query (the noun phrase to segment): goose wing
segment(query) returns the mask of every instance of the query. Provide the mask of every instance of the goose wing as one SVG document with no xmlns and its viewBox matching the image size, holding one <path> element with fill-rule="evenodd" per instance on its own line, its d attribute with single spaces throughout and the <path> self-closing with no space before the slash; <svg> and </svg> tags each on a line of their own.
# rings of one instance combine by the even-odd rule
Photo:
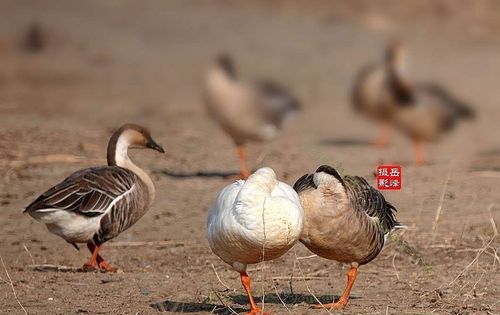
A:
<svg viewBox="0 0 500 315">
<path fill-rule="evenodd" d="M 286 89 L 280 85 L 270 80 L 260 80 L 255 82 L 254 81 L 254 86 L 257 98 L 263 112 L 264 116 L 274 123 L 279 125 L 285 116 L 288 114 L 299 110 L 301 106 L 297 98 L 294 96 Z"/>
<path fill-rule="evenodd" d="M 132 172 L 118 166 L 105 166 L 85 169 L 74 173 L 57 185 L 53 187 L 41 195 L 24 210 L 24 212 L 44 212 L 56 210 L 61 210 L 80 214 L 89 217 L 98 216 L 107 212 L 121 197 L 129 192 L 133 187 L 138 177 Z"/>
<path fill-rule="evenodd" d="M 472 107 L 468 104 L 458 99 L 453 95 L 448 92 L 445 88 L 440 85 L 436 83 L 428 83 L 424 84 L 421 84 L 417 86 L 420 93 L 425 95 L 436 103 L 436 104 L 441 106 L 445 109 L 455 118 L 474 118 L 475 113 Z"/>
<path fill-rule="evenodd" d="M 378 219 L 383 229 L 384 233 L 391 231 L 395 227 L 401 225 L 397 221 L 395 217 L 396 208 L 392 204 L 385 200 L 384 196 L 377 190 L 368 184 L 368 183 L 364 178 L 357 176 L 347 176 L 349 175 L 343 177 L 342 183 L 347 193 L 349 199 L 353 208 L 358 211 L 364 212 L 369 216 Z"/>
<path fill-rule="evenodd" d="M 317 189 L 317 185 L 314 182 L 314 174 L 305 174 L 296 181 L 293 187 L 294 190 L 299 194 L 304 191 L 311 189 Z"/>
</svg>

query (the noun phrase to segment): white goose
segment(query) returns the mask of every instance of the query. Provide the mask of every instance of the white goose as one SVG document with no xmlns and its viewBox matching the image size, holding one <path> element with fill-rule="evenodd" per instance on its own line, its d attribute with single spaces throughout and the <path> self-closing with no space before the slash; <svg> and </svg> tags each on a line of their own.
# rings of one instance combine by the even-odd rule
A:
<svg viewBox="0 0 500 315">
<path fill-rule="evenodd" d="M 277 180 L 275 172 L 270 168 L 260 168 L 245 181 L 240 180 L 224 188 L 219 194 L 215 203 L 209 211 L 207 226 L 207 236 L 209 244 L 213 252 L 240 274 L 242 284 L 248 296 L 251 309 L 247 314 L 261 314 L 262 312 L 255 303 L 251 294 L 250 283 L 250 278 L 246 272 L 247 265 L 275 259 L 286 253 L 298 240 L 302 232 L 304 223 L 304 214 L 297 193 L 288 185 Z"/>
</svg>

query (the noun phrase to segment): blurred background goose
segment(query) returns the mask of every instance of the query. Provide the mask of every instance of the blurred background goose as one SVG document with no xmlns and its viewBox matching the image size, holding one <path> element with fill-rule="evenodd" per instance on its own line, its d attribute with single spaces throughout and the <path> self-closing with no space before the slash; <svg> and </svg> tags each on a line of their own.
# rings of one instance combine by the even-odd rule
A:
<svg viewBox="0 0 500 315">
<path fill-rule="evenodd" d="M 475 116 L 474 112 L 470 106 L 457 99 L 440 86 L 432 83 L 426 84 L 416 84 L 413 90 L 414 100 L 410 106 L 403 106 L 394 114 L 394 125 L 413 140 L 415 147 L 415 163 L 419 165 L 426 162 L 423 146 L 425 142 L 438 140 L 443 134 L 451 130 L 459 120 L 470 119 Z"/>
<path fill-rule="evenodd" d="M 374 259 L 383 248 L 387 235 L 394 229 L 403 227 L 396 220 L 395 215 L 396 209 L 383 196 L 379 191 L 369 185 L 364 178 L 356 176 L 347 176 L 341 177 L 335 169 L 324 164 L 318 168 L 314 174 L 302 176 L 293 186 L 299 195 L 304 212 L 305 218 L 304 230 L 300 240 L 311 251 L 321 257 L 345 263 L 349 263 L 351 267 L 348 273 L 348 283 L 338 302 L 334 303 L 314 306 L 314 308 L 326 308 L 342 309 L 347 305 L 350 293 L 357 275 L 359 266 L 367 263 Z"/>
<path fill-rule="evenodd" d="M 362 68 L 355 81 L 352 93 L 352 103 L 354 110 L 383 125 L 382 129 L 378 138 L 374 142 L 375 145 L 381 147 L 387 145 L 389 133 L 393 119 L 395 113 L 401 105 L 412 101 L 413 96 L 410 90 L 410 86 L 406 79 L 404 74 L 406 70 L 406 52 L 399 41 L 394 41 L 388 45 L 382 62 L 370 64 Z"/>
<path fill-rule="evenodd" d="M 99 166 L 80 170 L 72 174 L 61 182 L 41 195 L 23 211 L 46 225 L 49 231 L 61 237 L 78 249 L 77 243 L 86 243 L 92 255 L 88 262 L 84 264 L 83 270 L 91 270 L 97 268 L 109 271 L 117 271 L 98 254 L 103 243 L 117 236 L 131 226 L 141 218 L 149 208 L 155 197 L 155 188 L 152 181 L 146 172 L 133 163 L 128 156 L 128 148 L 149 148 L 164 153 L 163 148 L 154 141 L 146 128 L 133 124 L 126 124 L 116 131 L 109 140 L 107 152 L 108 166 Z"/>
<path fill-rule="evenodd" d="M 298 100 L 288 91 L 276 83 L 268 80 L 244 81 L 239 78 L 232 58 L 225 53 L 217 57 L 214 64 L 208 71 L 205 84 L 205 102 L 209 112 L 226 133 L 231 137 L 237 147 L 240 163 L 241 178 L 245 179 L 251 174 L 247 164 L 245 144 L 250 141 L 267 141 L 275 138 L 285 119 L 288 115 L 297 111 L 300 107 Z"/>
<path fill-rule="evenodd" d="M 239 272 L 242 284 L 248 296 L 251 308 L 249 314 L 261 314 L 261 310 L 257 307 L 252 296 L 250 286 L 250 278 L 246 271 L 247 265 L 275 259 L 286 253 L 298 240 L 302 232 L 304 222 L 303 211 L 297 193 L 288 185 L 277 180 L 275 172 L 269 168 L 260 168 L 245 181 L 240 180 L 224 188 L 219 194 L 214 204 L 209 211 L 207 227 L 207 238 L 212 251 L 235 270 Z"/>
<path fill-rule="evenodd" d="M 438 84 L 434 83 L 425 83 L 411 82 L 406 73 L 406 51 L 400 41 L 393 41 L 387 48 L 385 62 L 379 65 L 371 65 L 362 70 L 355 83 L 353 91 L 353 106 L 359 112 L 379 122 L 383 123 L 384 127 L 379 139 L 375 142 L 378 146 L 386 145 L 390 126 L 394 126 L 411 138 L 415 145 L 415 161 L 417 165 L 425 162 L 423 147 L 424 142 L 437 140 L 444 133 L 451 130 L 458 120 L 474 117 L 474 112 L 469 105 L 459 100 Z"/>
</svg>

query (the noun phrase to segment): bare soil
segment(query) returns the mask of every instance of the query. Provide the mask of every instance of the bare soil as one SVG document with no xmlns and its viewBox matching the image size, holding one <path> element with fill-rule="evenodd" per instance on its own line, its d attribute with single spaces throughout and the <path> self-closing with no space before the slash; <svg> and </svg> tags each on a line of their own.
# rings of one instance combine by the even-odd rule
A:
<svg viewBox="0 0 500 315">
<path fill-rule="evenodd" d="M 162 312 L 199 314 L 244 312 L 247 302 L 237 274 L 211 253 L 205 238 L 206 213 L 219 190 L 233 180 L 224 175 L 237 173 L 237 156 L 229 138 L 207 117 L 200 97 L 203 71 L 218 51 L 232 52 L 245 75 L 274 77 L 294 90 L 302 100 L 305 108 L 274 142 L 249 146 L 251 166 L 272 166 L 283 181 L 292 184 L 298 177 L 322 164 L 331 164 L 343 172 L 364 176 L 375 185 L 374 170 L 380 162 L 397 162 L 403 165 L 403 190 L 384 194 L 398 209 L 398 219 L 410 228 L 396 235 L 375 261 L 361 268 L 348 308 L 338 314 L 500 314 L 499 240 L 495 235 L 500 219 L 500 165 L 499 120 L 500 44 L 496 22 L 500 19 L 495 2 L 476 1 L 478 8 L 459 2 L 440 1 L 448 14 L 431 14 L 427 5 L 399 9 L 386 1 L 381 8 L 366 9 L 366 1 L 353 1 L 357 6 L 320 2 L 314 11 L 307 3 L 260 2 L 194 1 L 23 1 L 5 0 L 0 3 L 0 253 L 0 314 L 37 314 L 156 314 Z M 133 153 L 136 162 L 151 172 L 158 191 L 156 203 L 135 226 L 104 246 L 101 254 L 122 271 L 116 274 L 67 271 L 37 271 L 32 265 L 81 266 L 90 254 L 84 247 L 79 252 L 21 211 L 24 207 L 45 190 L 79 168 L 105 163 L 105 148 L 111 131 L 125 122 L 135 122 L 148 126 L 167 151 L 166 156 L 147 151 Z M 395 36 L 403 38 L 411 51 L 413 75 L 438 81 L 475 106 L 479 118 L 461 126 L 439 141 L 426 147 L 430 163 L 420 167 L 413 166 L 413 151 L 409 140 L 394 132 L 390 147 L 379 151 L 368 144 L 376 135 L 378 127 L 354 114 L 349 107 L 349 89 L 357 70 L 365 63 L 379 58 L 386 40 Z M 314 257 L 300 244 L 279 260 L 251 267 L 255 296 L 264 296 L 265 309 L 275 314 L 324 314 L 328 312 L 308 308 L 317 298 L 326 303 L 343 291 L 347 269 L 337 263 Z M 34 20 L 41 25 L 44 48 L 37 53 L 22 49 L 25 31 Z M 469 9 L 470 15 L 455 12 Z"/>
</svg>

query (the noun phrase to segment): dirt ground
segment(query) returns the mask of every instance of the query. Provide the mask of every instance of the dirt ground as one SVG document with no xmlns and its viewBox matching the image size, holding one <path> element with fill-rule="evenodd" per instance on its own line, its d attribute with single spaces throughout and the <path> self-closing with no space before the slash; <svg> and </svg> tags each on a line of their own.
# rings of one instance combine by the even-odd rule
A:
<svg viewBox="0 0 500 315">
<path fill-rule="evenodd" d="M 410 228 L 397 234 L 376 260 L 361 268 L 348 308 L 341 314 L 500 314 L 499 238 L 494 236 L 500 220 L 500 160 L 499 123 L 500 42 L 498 35 L 499 10 L 494 2 L 452 2 L 461 5 L 449 12 L 439 7 L 433 16 L 425 5 L 399 11 L 386 0 L 381 8 L 363 8 L 364 1 L 322 3 L 314 10 L 305 3 L 205 1 L 28 1 L 2 0 L 0 4 L 0 208 L 0 314 L 44 314 L 178 314 L 229 314 L 246 310 L 247 302 L 237 274 L 210 252 L 205 236 L 206 212 L 220 189 L 232 181 L 221 175 L 238 171 L 236 152 L 227 136 L 207 117 L 200 96 L 203 73 L 217 51 L 231 51 L 245 75 L 273 77 L 293 89 L 303 102 L 304 109 L 273 143 L 250 145 L 250 163 L 254 168 L 265 165 L 274 168 L 282 181 L 292 184 L 300 176 L 328 163 L 345 173 L 366 176 L 375 185 L 373 172 L 380 162 L 397 162 L 403 165 L 403 190 L 383 194 L 398 208 L 398 219 Z M 40 193 L 79 168 L 105 163 L 105 148 L 111 131 L 125 122 L 136 122 L 149 127 L 157 140 L 167 148 L 167 155 L 146 151 L 133 153 L 136 162 L 152 172 L 158 195 L 153 207 L 136 225 L 103 247 L 102 255 L 123 271 L 117 274 L 52 271 L 36 271 L 33 265 L 81 266 L 89 254 L 86 249 L 76 250 L 21 211 Z M 416 77 L 437 80 L 475 107 L 479 117 L 472 123 L 465 123 L 437 143 L 427 146 L 429 163 L 420 167 L 413 166 L 413 150 L 408 140 L 395 132 L 390 146 L 380 151 L 367 144 L 377 135 L 377 126 L 352 113 L 347 96 L 354 77 L 360 66 L 379 57 L 385 42 L 396 35 L 404 39 L 412 55 L 411 69 Z M 300 243 L 279 260 L 251 267 L 255 296 L 264 296 L 265 310 L 277 314 L 327 314 L 325 310 L 310 310 L 316 296 L 325 303 L 341 293 L 346 283 L 346 267 L 311 255 Z M 24 31 L 35 20 L 42 26 L 44 49 L 36 54 L 21 49 Z M 484 25 L 472 17 L 484 15 Z M 437 1 L 446 9 L 451 1 Z"/>
</svg>

